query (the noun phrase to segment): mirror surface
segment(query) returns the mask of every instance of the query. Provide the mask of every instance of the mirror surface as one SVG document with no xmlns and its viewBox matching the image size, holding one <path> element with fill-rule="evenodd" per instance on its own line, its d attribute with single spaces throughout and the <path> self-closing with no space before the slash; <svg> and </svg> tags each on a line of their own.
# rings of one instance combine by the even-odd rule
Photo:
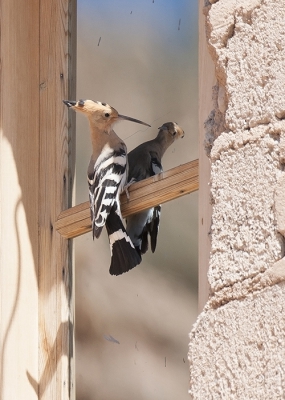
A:
<svg viewBox="0 0 285 400">
<path fill-rule="evenodd" d="M 77 399 L 82 400 L 158 400 L 189 399 L 188 391 L 189 371 L 187 356 L 188 346 L 188 334 L 197 315 L 198 197 L 197 192 L 162 205 L 161 221 L 156 253 L 147 252 L 139 266 L 127 273 L 117 277 L 109 275 L 110 255 L 109 243 L 105 229 L 99 239 L 93 242 L 91 232 L 75 239 L 76 357 L 76 379 Z M 121 113 L 150 123 L 151 128 L 129 122 L 121 122 L 115 126 L 115 131 L 125 142 L 129 151 L 141 143 L 155 137 L 161 124 L 175 120 L 185 131 L 185 137 L 175 142 L 166 152 L 163 159 L 164 171 L 197 158 L 198 152 L 198 2 L 179 0 L 158 1 L 122 0 L 106 0 L 102 1 L 78 0 L 77 98 L 98 100 L 110 104 Z M 91 145 L 87 118 L 77 114 L 76 195 L 76 204 L 87 201 L 88 195 L 86 173 L 91 153 Z"/>
</svg>

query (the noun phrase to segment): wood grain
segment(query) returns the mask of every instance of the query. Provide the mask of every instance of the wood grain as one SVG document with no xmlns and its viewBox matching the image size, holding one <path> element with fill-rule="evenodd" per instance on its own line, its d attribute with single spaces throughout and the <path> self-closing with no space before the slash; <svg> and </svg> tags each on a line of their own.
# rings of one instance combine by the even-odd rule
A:
<svg viewBox="0 0 285 400">
<path fill-rule="evenodd" d="M 73 305 L 71 249 L 71 243 L 64 240 L 57 233 L 53 227 L 54 222 L 59 212 L 72 204 L 72 191 L 74 168 L 74 151 L 75 145 L 74 138 L 75 129 L 74 118 L 65 107 L 62 100 L 69 97 L 75 98 L 76 26 L 76 5 L 74 1 L 64 0 L 40 1 L 40 89 L 39 95 L 40 107 L 40 134 L 39 191 L 40 195 L 39 214 L 40 239 L 39 250 L 39 376 L 38 388 L 39 399 L 70 399 L 75 398 L 74 387 L 74 373 L 72 348 L 74 348 L 73 321 Z"/>
<path fill-rule="evenodd" d="M 0 27 L 1 31 L 0 60 L 0 219 L 0 368 L 0 396 L 1 400 L 12 399 L 38 399 L 37 393 L 27 380 L 26 371 L 30 371 L 37 379 L 38 351 L 38 286 L 37 282 L 38 272 L 38 216 L 37 212 L 39 199 L 38 187 L 39 139 L 38 131 L 39 123 L 39 28 L 38 23 L 39 5 L 34 1 L 19 2 L 15 0 L 0 0 Z M 30 24 L 25 22 L 30 19 Z"/>
<path fill-rule="evenodd" d="M 75 98 L 76 1 L 72 0 L 28 0 L 21 2 L 14 0 L 1 0 L 0 24 L 1 34 L 0 59 L 0 188 L 1 192 L 0 269 L 0 399 L 46 399 L 69 400 L 75 398 L 74 384 L 73 323 L 73 289 L 71 254 L 71 242 L 64 239 L 52 228 L 58 213 L 72 205 L 71 198 L 74 170 L 74 128 L 69 114 L 62 102 L 65 97 Z"/>
<path fill-rule="evenodd" d="M 198 190 L 198 160 L 195 160 L 179 166 L 157 175 L 131 185 L 129 189 L 129 202 L 125 193 L 121 194 L 121 209 L 123 217 L 139 212 L 151 207 L 177 198 Z M 55 224 L 56 230 L 65 238 L 74 238 L 87 232 L 91 231 L 89 202 L 86 202 L 61 212 Z"/>
</svg>

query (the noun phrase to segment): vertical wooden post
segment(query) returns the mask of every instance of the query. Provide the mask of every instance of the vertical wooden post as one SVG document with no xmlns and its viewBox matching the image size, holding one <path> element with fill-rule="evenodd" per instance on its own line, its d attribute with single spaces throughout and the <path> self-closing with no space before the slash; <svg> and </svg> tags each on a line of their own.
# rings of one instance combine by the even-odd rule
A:
<svg viewBox="0 0 285 400">
<path fill-rule="evenodd" d="M 26 371 L 37 380 L 38 358 L 37 338 L 38 334 L 38 270 L 37 266 L 38 252 L 38 217 L 37 210 L 39 202 L 38 184 L 39 106 L 39 23 L 38 19 L 39 9 L 38 2 L 28 0 L 22 3 L 15 0 L 0 0 L 0 44 L 0 160 L 0 210 L 1 216 L 0 229 L 0 400 L 27 398 L 32 400 L 37 399 L 37 388 L 32 387 L 27 377 Z"/>
<path fill-rule="evenodd" d="M 210 239 L 209 235 L 210 231 L 212 210 L 210 203 L 210 192 L 209 188 L 210 176 L 210 161 L 206 154 L 205 145 L 205 131 L 204 124 L 213 108 L 212 95 L 212 88 L 215 84 L 215 75 L 214 64 L 210 56 L 207 46 L 205 26 L 205 17 L 203 12 L 204 4 L 204 0 L 199 0 L 199 311 L 202 310 L 209 296 L 209 286 L 207 278 L 207 273 L 209 265 L 210 245 Z"/>
<path fill-rule="evenodd" d="M 0 25 L 1 29 L 0 66 L 0 199 L 1 203 L 0 258 L 0 400 L 19 399 L 74 399 L 73 372 L 73 305 L 71 247 L 69 242 L 61 238 L 53 227 L 56 218 L 61 211 L 71 206 L 71 197 L 74 174 L 74 124 L 70 119 L 61 99 L 75 96 L 76 4 L 76 0 L 28 0 L 21 2 L 14 0 L 0 0 Z"/>
<path fill-rule="evenodd" d="M 74 390 L 73 367 L 74 360 L 73 347 L 73 306 L 71 250 L 71 242 L 62 239 L 56 232 L 54 228 L 54 223 L 60 211 L 67 208 L 71 205 L 71 191 L 74 173 L 74 137 L 67 123 L 67 111 L 63 104 L 62 99 L 75 97 L 75 80 L 71 81 L 74 75 L 76 32 L 76 26 L 75 1 L 61 0 L 40 1 L 40 134 L 39 191 L 40 195 L 39 212 L 40 241 L 39 246 L 39 399 L 69 399 L 73 397 Z"/>
</svg>

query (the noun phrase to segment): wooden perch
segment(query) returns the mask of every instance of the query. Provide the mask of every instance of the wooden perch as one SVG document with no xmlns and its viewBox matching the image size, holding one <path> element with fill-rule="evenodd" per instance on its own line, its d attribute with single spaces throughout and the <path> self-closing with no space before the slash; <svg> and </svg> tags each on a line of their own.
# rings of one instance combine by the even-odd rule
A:
<svg viewBox="0 0 285 400">
<path fill-rule="evenodd" d="M 198 160 L 194 160 L 139 182 L 132 184 L 128 189 L 130 197 L 129 202 L 124 192 L 120 197 L 121 203 L 121 211 L 123 217 L 139 212 L 156 205 L 161 204 L 198 190 L 199 183 L 198 164 Z M 89 202 L 86 202 L 61 212 L 55 224 L 56 230 L 64 237 L 68 239 L 74 238 L 87 232 L 91 231 L 91 226 Z"/>
</svg>

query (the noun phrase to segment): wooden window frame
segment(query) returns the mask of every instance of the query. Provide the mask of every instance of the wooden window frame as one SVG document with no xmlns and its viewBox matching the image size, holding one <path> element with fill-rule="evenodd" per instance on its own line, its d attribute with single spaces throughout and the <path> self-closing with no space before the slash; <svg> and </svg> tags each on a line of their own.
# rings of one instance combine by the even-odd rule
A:
<svg viewBox="0 0 285 400">
<path fill-rule="evenodd" d="M 68 239 L 90 231 L 89 208 L 88 203 L 72 207 L 75 160 L 75 115 L 67 110 L 62 103 L 62 99 L 75 98 L 76 80 L 76 0 L 26 0 L 22 6 L 15 0 L 0 0 L 1 54 L 1 79 L 0 88 L 1 110 L 1 144 L 4 137 L 9 141 L 12 149 L 22 195 L 21 201 L 26 213 L 26 223 L 29 240 L 22 244 L 21 252 L 25 253 L 25 246 L 32 246 L 33 260 L 37 282 L 38 305 L 30 304 L 38 311 L 36 316 L 38 343 L 28 344 L 37 348 L 38 360 L 38 376 L 33 375 L 28 369 L 26 375 L 29 385 L 15 389 L 14 377 L 23 372 L 16 368 L 20 354 L 13 354 L 10 363 L 2 364 L 0 396 L 8 390 L 15 398 L 44 399 L 75 399 L 74 354 L 74 288 L 72 258 L 72 241 Z M 204 123 L 212 108 L 212 87 L 214 83 L 214 68 L 207 49 L 203 13 L 204 1 L 199 0 L 199 86 L 200 166 L 198 159 L 131 186 L 129 203 L 122 195 L 122 210 L 124 216 L 155 204 L 163 203 L 199 189 L 199 302 L 201 310 L 208 297 L 208 287 L 206 273 L 208 268 L 210 247 L 209 232 L 211 214 L 209 190 L 210 166 L 204 148 Z M 2 255 L 9 251 L 7 237 L 17 234 L 14 224 L 4 224 L 1 237 Z M 3 174 L 9 174 L 9 167 L 3 165 L 0 176 L 3 204 L 12 207 L 9 191 L 2 188 Z M 1 281 L 1 301 L 4 305 L 7 294 L 4 288 L 5 282 Z M 3 343 L 10 334 L 11 323 L 2 335 Z M 25 315 L 17 315 L 20 324 L 25 330 Z M 9 266 L 4 267 L 0 277 L 7 276 Z M 12 312 L 10 320 L 17 317 Z M 13 306 L 17 308 L 17 298 Z"/>
</svg>

